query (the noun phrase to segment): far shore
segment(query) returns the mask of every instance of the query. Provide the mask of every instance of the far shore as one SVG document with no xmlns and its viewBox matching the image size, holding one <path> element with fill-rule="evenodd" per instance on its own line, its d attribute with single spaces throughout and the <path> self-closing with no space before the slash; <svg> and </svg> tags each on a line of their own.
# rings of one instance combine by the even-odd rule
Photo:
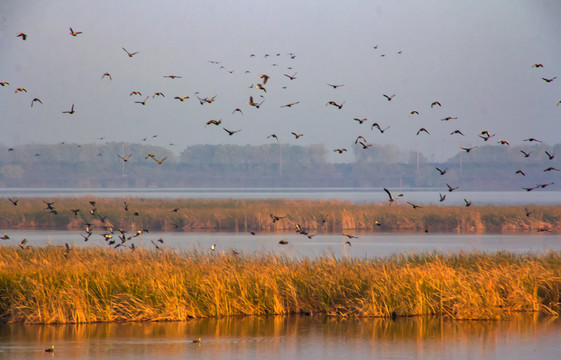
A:
<svg viewBox="0 0 561 360">
<path fill-rule="evenodd" d="M 83 197 L 50 199 L 36 198 L 21 198 L 15 206 L 7 199 L 0 202 L 0 229 L 33 229 L 84 230 L 87 223 L 96 230 L 109 228 L 133 231 L 148 229 L 155 231 L 189 231 L 274 232 L 295 230 L 297 226 L 304 230 L 334 233 L 349 230 L 353 231 L 487 233 L 544 233 L 561 231 L 561 205 L 451 206 L 428 205 L 415 208 L 410 204 L 400 200 L 395 202 L 360 204 L 338 200 L 295 200 L 291 199 L 247 200 L 158 199 L 126 198 L 115 199 Z"/>
</svg>

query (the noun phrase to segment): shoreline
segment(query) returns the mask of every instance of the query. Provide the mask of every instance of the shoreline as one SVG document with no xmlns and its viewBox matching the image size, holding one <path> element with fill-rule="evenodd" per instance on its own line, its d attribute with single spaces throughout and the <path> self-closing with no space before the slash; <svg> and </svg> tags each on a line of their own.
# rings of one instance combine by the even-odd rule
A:
<svg viewBox="0 0 561 360">
<path fill-rule="evenodd" d="M 195 231 L 268 232 L 293 231 L 297 225 L 306 230 L 333 233 L 349 230 L 359 231 L 465 233 L 516 233 L 561 232 L 561 205 L 486 205 L 458 206 L 426 205 L 416 208 L 404 202 L 359 204 L 340 200 L 297 200 L 283 199 L 255 200 L 161 199 L 121 198 L 115 199 L 83 197 L 50 199 L 38 198 L 21 198 L 16 207 L 7 200 L 0 202 L 0 229 L 32 229 L 83 230 L 86 224 L 91 224 L 96 229 L 107 227 L 132 231 L 147 229 L 155 231 Z M 50 210 L 46 203 L 53 203 Z"/>
</svg>

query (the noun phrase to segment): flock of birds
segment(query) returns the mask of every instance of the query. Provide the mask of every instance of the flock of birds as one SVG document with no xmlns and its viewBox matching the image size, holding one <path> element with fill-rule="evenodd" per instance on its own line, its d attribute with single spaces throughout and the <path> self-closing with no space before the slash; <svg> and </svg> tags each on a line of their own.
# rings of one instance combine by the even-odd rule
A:
<svg viewBox="0 0 561 360">
<path fill-rule="evenodd" d="M 249 87 L 246 104 L 249 108 L 257 111 L 267 105 L 266 100 L 271 88 L 279 89 L 287 89 L 289 84 L 298 80 L 298 72 L 291 66 L 287 66 L 285 71 L 253 74 L 251 70 L 246 70 L 245 75 L 255 80 Z M 140 230 L 131 235 L 122 229 L 113 229 L 105 217 L 98 212 L 92 200 L 90 214 L 100 222 L 103 231 L 101 235 L 108 244 L 116 248 L 127 246 L 134 251 L 135 247 L 131 241 L 149 229 Z M 166 94 L 159 90 L 147 95 L 137 89 L 132 89 L 128 95 L 140 107 L 149 106 L 150 102 L 166 98 Z M 334 98 L 326 100 L 325 106 L 337 111 L 342 110 L 347 102 L 336 99 L 338 92 L 345 84 L 326 81 L 325 86 L 332 89 Z M 367 117 L 356 116 L 351 119 L 359 125 L 369 124 L 365 128 L 383 135 L 392 130 L 391 125 L 378 122 L 369 123 Z M 438 115 L 447 106 L 436 99 L 424 108 L 411 108 L 408 117 L 417 117 L 425 111 Z M 233 136 L 241 132 L 243 128 L 226 127 L 222 118 L 205 121 L 204 125 L 221 127 L 227 136 Z M 450 136 L 466 137 L 465 133 L 455 125 L 459 117 L 447 114 L 439 119 L 442 123 L 454 124 L 450 129 Z M 371 135 L 358 135 L 350 145 L 366 151 L 374 145 L 365 138 Z M 221 98 L 217 95 L 205 96 L 196 91 L 194 97 L 201 106 L 213 104 Z M 483 129 L 477 136 L 482 144 L 486 143 L 496 136 L 490 129 Z M 151 159 L 160 166 L 168 158 L 149 153 L 141 154 L 146 160 Z M 123 55 L 134 61 L 135 56 L 142 56 L 142 52 L 122 47 Z M 384 188 L 390 205 L 398 200 L 404 194 L 393 194 L 388 188 Z M 61 113 L 71 116 L 79 111 L 79 107 L 74 103 L 66 109 L 61 109 Z M 530 191 L 552 185 L 552 182 L 524 186 L 523 190 Z M 85 226 L 86 233 L 82 235 L 84 241 L 88 241 L 92 235 L 93 224 L 88 222 Z M 235 72 L 226 68 L 221 61 L 211 60 L 209 63 L 230 74 Z M 416 130 L 416 136 L 431 136 L 429 128 L 422 126 Z M 240 105 L 231 110 L 231 116 L 244 116 L 245 109 Z M 288 109 L 297 107 L 302 101 L 293 101 L 281 104 L 279 108 Z M 171 98 L 176 101 L 183 102 L 193 99 L 190 95 L 179 94 Z M 139 154 L 115 154 L 124 164 L 133 157 Z M 161 77 L 174 81 L 181 81 L 183 75 L 173 74 L 166 74 Z M 317 234 L 311 234 L 296 223 L 296 232 L 311 238 Z M 58 213 L 53 202 L 45 202 L 47 211 L 55 215 Z M 378 95 L 390 103 L 399 95 L 382 93 Z M 458 190 L 459 186 L 444 181 L 447 193 Z M 32 96 L 30 107 L 43 105 L 43 99 Z M 283 59 L 281 53 L 259 55 L 266 59 Z M 113 81 L 113 76 L 109 71 L 100 75 L 101 81 Z M 476 150 L 480 145 L 473 146 L 460 146 L 460 150 L 469 153 Z M 294 129 L 290 134 L 296 141 L 306 135 Z M 273 131 L 266 138 L 280 143 L 280 135 Z M 331 150 L 335 153 L 342 154 L 349 150 L 342 146 Z M 76 38 L 83 33 L 69 28 L 69 35 Z M 502 146 L 510 146 L 509 140 L 499 139 L 495 142 Z M 156 242 L 152 241 L 156 249 L 162 249 L 163 239 L 158 239 Z M 526 176 L 524 169 L 515 169 L 514 176 Z M 439 175 L 445 177 L 448 169 L 435 168 Z M 527 150 L 521 150 L 521 156 L 527 158 L 534 154 Z M 540 78 L 545 82 L 550 83 L 556 80 L 556 76 Z M 29 93 L 25 87 L 16 87 L 15 93 Z M 554 153 L 546 151 L 544 155 L 551 161 L 556 157 Z M 561 170 L 551 166 L 542 171 L 546 172 L 557 172 Z M 445 202 L 447 195 L 440 192 L 438 202 Z M 415 209 L 423 208 L 421 205 L 408 201 L 406 202 Z M 529 143 L 542 141 L 532 137 L 523 140 Z M 24 33 L 17 33 L 24 42 L 29 36 Z M 296 59 L 296 54 L 288 53 L 288 61 Z M 465 207 L 472 206 L 472 201 L 464 198 Z M 271 214 L 273 223 L 283 218 Z M 10 86 L 10 82 L 3 80 L 0 85 L 4 87 Z M 351 234 L 342 234 L 349 239 L 345 244 L 350 246 Z M 536 69 L 544 68 L 543 64 L 535 64 L 531 66 Z M 19 246 L 25 249 L 27 240 L 23 239 Z M 279 63 L 272 63 L 271 68 L 279 69 Z M 76 217 L 81 209 L 71 209 Z M 18 200 L 9 199 L 15 207 Z M 248 58 L 257 58 L 256 54 L 250 54 Z M 8 240 L 9 236 L 4 233 L 3 240 Z M 124 203 L 124 211 L 128 211 L 127 203 Z M 280 245 L 286 245 L 288 241 L 282 240 Z M 399 51 L 394 54 L 399 57 L 403 52 Z M 377 44 L 372 51 L 379 51 Z M 278 77 L 284 78 L 284 83 L 279 81 Z M 67 251 L 71 251 L 71 246 L 67 244 Z M 378 54 L 383 58 L 387 54 Z M 146 137 L 141 140 L 146 141 L 150 137 Z M 151 135 L 153 139 L 159 135 Z M 181 209 L 173 209 L 173 213 Z M 215 250 L 216 244 L 210 249 Z M 14 151 L 14 147 L 7 150 Z M 561 104 L 560 99 L 556 105 Z M 138 211 L 133 214 L 138 216 Z"/>
</svg>

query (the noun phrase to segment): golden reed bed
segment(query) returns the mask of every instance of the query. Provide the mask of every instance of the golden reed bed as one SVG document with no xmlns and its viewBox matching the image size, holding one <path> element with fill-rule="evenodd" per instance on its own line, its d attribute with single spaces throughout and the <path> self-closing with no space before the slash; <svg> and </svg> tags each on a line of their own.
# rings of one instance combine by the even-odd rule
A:
<svg viewBox="0 0 561 360">
<path fill-rule="evenodd" d="M 369 231 L 417 231 L 466 233 L 487 232 L 516 232 L 561 231 L 561 206 L 550 205 L 534 206 L 454 206 L 428 205 L 416 209 L 403 202 L 395 203 L 390 206 L 386 203 L 371 203 L 357 204 L 345 201 L 331 200 L 314 201 L 309 200 L 216 200 L 182 199 L 183 200 L 125 198 L 115 199 L 79 198 L 31 199 L 19 199 L 17 206 L 13 206 L 8 200 L 0 202 L 0 228 L 7 229 L 49 228 L 54 229 L 83 229 L 86 223 L 94 224 L 94 229 L 99 229 L 104 225 L 109 225 L 116 229 L 121 228 L 128 231 L 142 229 L 173 231 L 213 230 L 246 232 L 253 231 L 278 231 L 293 230 L 297 223 L 303 228 L 315 232 L 340 232 L 344 230 Z M 53 202 L 54 212 L 47 208 L 46 202 Z M 272 221 L 271 214 L 283 218 L 279 221 Z M 96 201 L 94 206 L 88 201 Z M 81 210 L 75 215 L 73 210 Z"/>
<path fill-rule="evenodd" d="M 118 251 L 91 247 L 77 248 L 69 251 L 63 247 L 49 246 L 25 249 L 9 246 L 0 248 L 0 316 L 3 321 L 33 323 L 83 323 L 87 322 L 184 320 L 205 317 L 286 314 L 324 314 L 337 317 L 383 317 L 433 315 L 454 319 L 503 319 L 517 312 L 540 312 L 557 315 L 559 311 L 561 280 L 561 252 L 520 255 L 503 252 L 495 254 L 465 253 L 445 255 L 428 254 L 392 257 L 385 259 L 339 260 L 327 257 L 311 260 L 295 260 L 272 254 L 234 255 L 194 251 Z"/>
</svg>

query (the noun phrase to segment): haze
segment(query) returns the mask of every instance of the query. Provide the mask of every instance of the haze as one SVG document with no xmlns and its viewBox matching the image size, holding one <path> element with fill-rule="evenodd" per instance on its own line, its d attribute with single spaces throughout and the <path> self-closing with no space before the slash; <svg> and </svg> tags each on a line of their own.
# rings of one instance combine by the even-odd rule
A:
<svg viewBox="0 0 561 360">
<path fill-rule="evenodd" d="M 552 145 L 559 142 L 561 106 L 555 106 L 561 98 L 561 2 L 554 1 L 344 1 L 242 1 L 55 1 L 1 1 L 0 6 L 0 80 L 11 83 L 0 88 L 0 144 L 11 146 L 32 143 L 93 143 L 105 141 L 148 142 L 179 152 L 194 144 L 262 144 L 276 141 L 266 137 L 275 133 L 283 144 L 325 144 L 327 149 L 352 148 L 358 135 L 373 144 L 393 144 L 404 150 L 416 150 L 438 162 L 457 154 L 459 146 L 481 146 L 480 131 L 486 130 L 514 145 L 532 136 Z M 330 155 L 335 162 L 353 161 L 353 151 Z M 246 104 L 250 96 L 265 103 L 258 109 Z M 263 83 L 260 74 L 270 75 L 265 92 L 254 86 Z M 384 134 L 370 128 L 374 121 L 389 129 Z M 196 97 L 217 97 L 214 102 L 201 105 Z M 342 109 L 327 105 L 327 101 L 344 102 Z M 221 126 L 205 125 L 211 119 L 222 120 Z M 241 132 L 229 136 L 221 127 Z M 16 36 L 20 31 L 29 35 L 26 41 Z M 74 103 L 76 113 L 63 115 Z M 415 135 L 422 126 L 431 133 Z M 30 107 L 33 97 L 44 102 Z M 139 54 L 128 57 L 122 48 Z M 14 93 L 18 87 L 25 87 L 28 92 Z M 345 84 L 335 90 L 326 84 Z M 156 92 L 164 92 L 165 98 L 151 96 Z M 173 97 L 189 95 L 182 103 Z M 465 136 L 449 134 L 458 128 Z M 72 37 L 69 28 L 83 33 Z M 362 125 L 353 118 L 368 118 Z M 167 75 L 180 75 L 178 79 L 163 78 Z M 382 94 L 395 95 L 390 102 Z M 298 140 L 290 132 L 303 133 Z M 541 79 L 560 77 L 549 83 Z M 101 76 L 108 71 L 113 80 Z M 442 104 L 431 109 L 434 100 Z M 143 95 L 128 95 L 137 90 Z M 441 121 L 448 116 L 458 119 Z M 280 106 L 300 102 L 292 107 Z M 543 68 L 531 67 L 538 62 Z M 146 105 L 138 104 L 147 97 Z"/>
</svg>

